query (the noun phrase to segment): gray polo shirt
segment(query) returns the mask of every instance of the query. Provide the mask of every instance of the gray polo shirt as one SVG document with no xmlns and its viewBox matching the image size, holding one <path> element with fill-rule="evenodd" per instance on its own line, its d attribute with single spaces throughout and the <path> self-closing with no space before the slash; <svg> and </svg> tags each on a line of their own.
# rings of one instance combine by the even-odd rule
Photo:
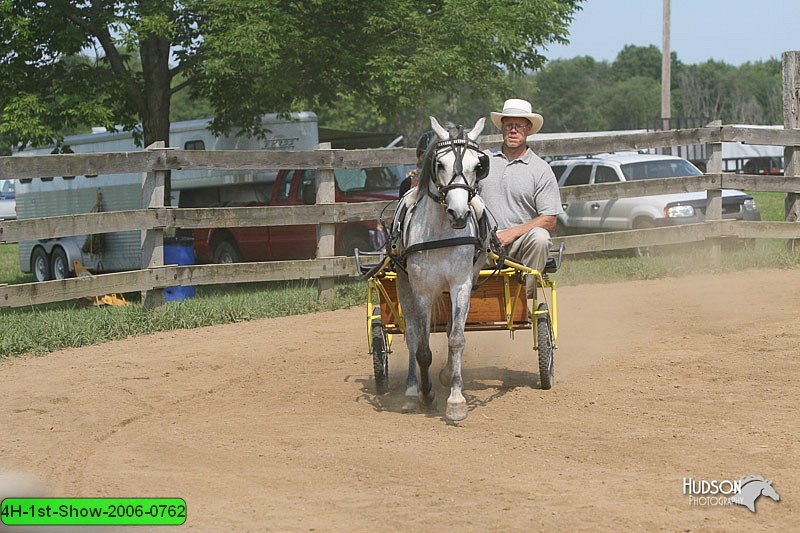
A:
<svg viewBox="0 0 800 533">
<path fill-rule="evenodd" d="M 480 182 L 480 195 L 486 206 L 497 221 L 498 229 L 504 229 L 525 223 L 540 215 L 557 215 L 563 213 L 557 181 L 550 166 L 529 148 L 522 156 L 510 162 L 499 148 L 488 152 L 490 159 L 490 171 L 487 177 Z"/>
</svg>

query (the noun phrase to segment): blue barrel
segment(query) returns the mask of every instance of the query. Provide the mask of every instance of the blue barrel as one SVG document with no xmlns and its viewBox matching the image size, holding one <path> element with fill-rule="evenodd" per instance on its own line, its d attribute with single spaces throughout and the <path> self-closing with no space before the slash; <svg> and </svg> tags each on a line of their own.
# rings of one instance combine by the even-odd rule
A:
<svg viewBox="0 0 800 533">
<path fill-rule="evenodd" d="M 192 238 L 180 237 L 182 238 L 175 238 L 165 239 L 164 244 L 164 265 L 177 265 L 181 266 L 194 265 L 196 261 Z M 164 297 L 165 301 L 176 301 L 191 298 L 195 296 L 195 286 L 173 286 L 164 289 Z"/>
</svg>

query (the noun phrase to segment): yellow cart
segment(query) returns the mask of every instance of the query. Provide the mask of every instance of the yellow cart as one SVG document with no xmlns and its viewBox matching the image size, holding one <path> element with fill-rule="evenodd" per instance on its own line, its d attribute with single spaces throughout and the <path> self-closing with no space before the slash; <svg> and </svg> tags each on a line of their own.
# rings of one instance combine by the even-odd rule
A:
<svg viewBox="0 0 800 533">
<path fill-rule="evenodd" d="M 504 330 L 511 332 L 530 329 L 533 334 L 533 349 L 537 351 L 541 389 L 550 389 L 554 381 L 554 360 L 558 331 L 556 282 L 548 276 L 559 269 L 564 253 L 563 242 L 557 250 L 552 250 L 543 273 L 505 258 L 503 268 L 481 270 L 478 282 L 472 294 L 464 331 L 481 331 Z M 391 351 L 393 335 L 405 333 L 404 314 L 397 296 L 397 273 L 393 270 L 390 258 L 379 252 L 367 253 L 356 251 L 357 267 L 368 279 L 367 309 L 367 339 L 372 360 L 377 394 L 384 394 L 388 389 L 388 356 Z M 446 332 L 448 319 L 451 315 L 449 294 L 445 293 L 440 298 L 432 315 L 431 332 Z M 526 297 L 526 279 L 533 275 L 537 286 L 536 297 L 530 310 Z M 377 262 L 370 265 L 363 264 L 362 259 L 377 258 Z M 490 257 L 497 261 L 501 258 L 490 252 Z"/>
</svg>

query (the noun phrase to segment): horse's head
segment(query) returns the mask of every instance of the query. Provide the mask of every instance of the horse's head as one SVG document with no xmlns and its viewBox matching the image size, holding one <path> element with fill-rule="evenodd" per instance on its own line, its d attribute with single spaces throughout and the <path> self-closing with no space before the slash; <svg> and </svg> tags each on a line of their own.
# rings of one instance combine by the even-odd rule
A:
<svg viewBox="0 0 800 533">
<path fill-rule="evenodd" d="M 425 155 L 420 181 L 419 188 L 445 207 L 447 214 L 454 229 L 464 228 L 471 213 L 470 202 L 476 194 L 477 182 L 488 174 L 489 166 L 489 159 L 479 148 L 476 140 L 483 130 L 485 118 L 479 119 L 469 131 L 460 126 L 449 131 L 440 125 L 436 118 L 430 117 L 432 129 L 438 137 L 438 141 L 430 143 Z"/>
<path fill-rule="evenodd" d="M 775 501 L 779 501 L 780 497 L 776 491 L 773 487 L 771 481 L 766 481 L 765 485 L 762 486 L 761 490 L 761 494 L 770 498 Z"/>
</svg>

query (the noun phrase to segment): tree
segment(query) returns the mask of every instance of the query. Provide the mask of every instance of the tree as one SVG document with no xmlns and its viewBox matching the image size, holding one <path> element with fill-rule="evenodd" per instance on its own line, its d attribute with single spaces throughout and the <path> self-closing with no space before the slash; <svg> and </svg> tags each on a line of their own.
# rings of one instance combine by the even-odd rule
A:
<svg viewBox="0 0 800 533">
<path fill-rule="evenodd" d="M 634 77 L 645 77 L 657 80 L 661 80 L 661 71 L 662 55 L 661 50 L 654 45 L 645 47 L 632 45 L 625 45 L 622 50 L 618 53 L 611 67 L 612 74 L 615 80 L 622 81 Z"/>
<path fill-rule="evenodd" d="M 619 81 L 604 91 L 602 91 L 607 122 L 607 129 L 614 130 L 625 130 L 642 128 L 654 117 L 658 116 L 660 109 L 660 83 L 648 77 L 636 76 Z"/>
<path fill-rule="evenodd" d="M 144 144 L 167 139 L 172 96 L 183 90 L 209 101 L 215 112 L 214 130 L 221 133 L 240 126 L 245 134 L 259 134 L 260 116 L 265 112 L 288 112 L 309 105 L 322 105 L 342 99 L 360 101 L 396 121 L 430 94 L 459 91 L 467 86 L 478 93 L 496 94 L 508 74 L 539 68 L 545 60 L 539 50 L 551 42 L 566 42 L 567 27 L 581 0 L 518 0 L 511 5 L 503 0 L 398 0 L 391 2 L 324 0 L 118 0 L 114 2 L 99 0 L 5 0 L 0 5 L 0 133 L 15 144 L 42 143 L 57 140 L 65 127 L 85 123 L 134 129 L 141 122 Z"/>
<path fill-rule="evenodd" d="M 552 61 L 542 70 L 533 75 L 539 96 L 535 104 L 545 119 L 543 131 L 556 132 L 591 131 L 604 129 L 607 122 L 604 116 L 605 103 L 599 97 L 600 90 L 611 85 L 608 62 L 598 62 L 588 56 L 581 56 L 573 59 Z"/>
</svg>

